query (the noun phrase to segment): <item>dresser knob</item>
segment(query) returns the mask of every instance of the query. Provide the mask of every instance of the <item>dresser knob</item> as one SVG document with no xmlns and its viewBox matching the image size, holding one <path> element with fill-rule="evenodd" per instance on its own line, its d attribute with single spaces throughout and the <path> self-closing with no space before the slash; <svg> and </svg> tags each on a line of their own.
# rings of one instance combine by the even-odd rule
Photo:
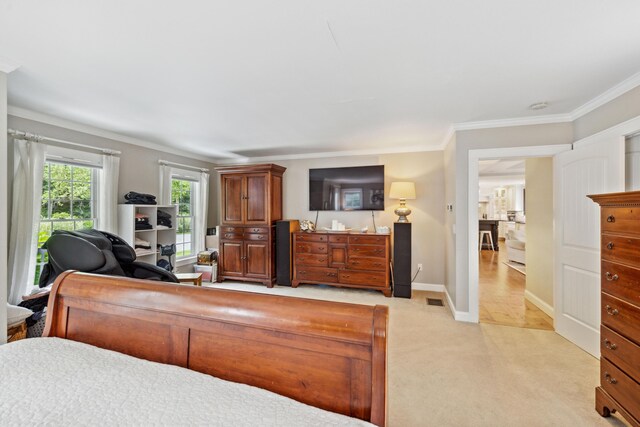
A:
<svg viewBox="0 0 640 427">
<path fill-rule="evenodd" d="M 607 222 L 611 223 L 615 222 L 615 217 L 613 215 L 609 215 L 607 218 Z"/>
<path fill-rule="evenodd" d="M 605 276 L 607 281 L 616 281 L 620 278 L 619 277 L 617 274 L 613 274 L 613 276 L 610 272 L 606 272 Z"/>
<path fill-rule="evenodd" d="M 613 242 L 609 242 L 607 245 L 607 249 L 611 250 L 615 247 L 614 246 Z"/>
<path fill-rule="evenodd" d="M 617 345 L 609 340 L 605 338 L 604 340 L 604 344 L 606 348 L 612 350 L 612 351 L 617 349 Z"/>
<path fill-rule="evenodd" d="M 608 372 L 605 372 L 605 381 L 611 384 L 615 384 L 618 382 L 617 379 L 613 378 Z"/>
<path fill-rule="evenodd" d="M 619 310 L 611 307 L 610 305 L 606 305 L 606 308 L 607 314 L 614 316 L 618 314 L 619 314 Z"/>
</svg>

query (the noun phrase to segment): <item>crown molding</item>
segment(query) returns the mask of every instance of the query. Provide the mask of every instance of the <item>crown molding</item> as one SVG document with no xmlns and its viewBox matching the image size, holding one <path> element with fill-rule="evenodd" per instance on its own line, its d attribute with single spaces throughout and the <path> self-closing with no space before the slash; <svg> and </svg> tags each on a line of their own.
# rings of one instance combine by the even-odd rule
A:
<svg viewBox="0 0 640 427">
<path fill-rule="evenodd" d="M 14 60 L 5 56 L 0 55 L 0 72 L 2 72 L 6 74 L 8 74 L 14 71 L 18 68 L 19 68 L 21 64 Z"/>
<path fill-rule="evenodd" d="M 439 146 L 440 150 L 444 151 L 451 141 L 456 131 L 454 125 L 450 125 L 448 129 L 446 134 Z"/>
<path fill-rule="evenodd" d="M 587 114 L 635 88 L 640 86 L 640 71 L 597 96 L 574 110 L 570 114 L 572 118 L 572 121 L 577 119 Z"/>
<path fill-rule="evenodd" d="M 46 124 L 95 136 L 142 147 L 197 160 L 214 163 L 218 162 L 221 159 L 204 155 L 181 150 L 156 143 L 124 135 L 103 129 L 75 122 L 22 108 L 8 105 L 8 115 L 16 117 L 35 121 Z"/>
<path fill-rule="evenodd" d="M 455 123 L 452 128 L 456 131 L 460 131 L 484 129 L 519 126 L 534 125 L 560 123 L 565 123 L 573 121 L 571 114 L 554 114 L 552 115 L 546 115 L 526 117 L 504 119 L 469 122 Z"/>
</svg>

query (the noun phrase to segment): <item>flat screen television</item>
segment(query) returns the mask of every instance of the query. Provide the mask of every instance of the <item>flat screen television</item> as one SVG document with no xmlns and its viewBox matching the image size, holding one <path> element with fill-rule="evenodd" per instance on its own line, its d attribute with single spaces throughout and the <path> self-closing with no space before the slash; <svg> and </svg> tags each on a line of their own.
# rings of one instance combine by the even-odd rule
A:
<svg viewBox="0 0 640 427">
<path fill-rule="evenodd" d="M 314 169 L 309 169 L 309 211 L 331 211 L 384 210 L 384 165 L 370 166 Z"/>
</svg>

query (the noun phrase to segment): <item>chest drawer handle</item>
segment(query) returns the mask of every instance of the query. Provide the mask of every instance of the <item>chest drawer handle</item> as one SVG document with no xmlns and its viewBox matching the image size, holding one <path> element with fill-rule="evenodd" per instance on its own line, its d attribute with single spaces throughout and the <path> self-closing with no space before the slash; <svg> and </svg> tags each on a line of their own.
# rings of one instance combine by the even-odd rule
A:
<svg viewBox="0 0 640 427">
<path fill-rule="evenodd" d="M 609 305 L 606 305 L 606 308 L 607 314 L 614 316 L 619 314 L 619 310 L 615 308 L 613 308 Z"/>
<path fill-rule="evenodd" d="M 610 272 L 606 272 L 605 276 L 607 281 L 616 281 L 620 278 L 619 277 L 617 274 L 613 274 L 613 276 Z"/>
<path fill-rule="evenodd" d="M 609 340 L 605 338 L 604 341 L 604 346 L 608 349 L 612 350 L 612 351 L 617 349 L 617 345 Z"/>
<path fill-rule="evenodd" d="M 343 276 L 343 277 L 348 278 L 351 276 L 346 274 L 344 275 Z"/>
<path fill-rule="evenodd" d="M 612 223 L 616 222 L 615 221 L 615 216 L 613 215 L 609 215 L 607 218 L 607 222 Z"/>
<path fill-rule="evenodd" d="M 609 242 L 606 247 L 608 248 L 606 249 L 612 250 L 614 248 L 614 244 L 613 242 Z"/>
<path fill-rule="evenodd" d="M 611 384 L 616 384 L 618 381 L 607 372 L 605 372 L 605 381 Z"/>
</svg>

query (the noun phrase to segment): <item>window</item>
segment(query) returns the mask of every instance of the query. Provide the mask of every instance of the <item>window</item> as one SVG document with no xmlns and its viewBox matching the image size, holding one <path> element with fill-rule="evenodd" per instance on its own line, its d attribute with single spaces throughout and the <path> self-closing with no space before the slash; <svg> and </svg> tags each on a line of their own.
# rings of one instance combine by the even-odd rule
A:
<svg viewBox="0 0 640 427">
<path fill-rule="evenodd" d="M 195 211 L 194 206 L 195 195 L 194 191 L 196 182 L 176 178 L 172 178 L 172 182 L 171 203 L 178 206 L 177 221 L 176 254 L 176 258 L 184 258 L 194 255 L 195 250 L 192 239 L 194 223 L 194 215 Z"/>
<path fill-rule="evenodd" d="M 54 230 L 74 230 L 92 228 L 96 222 L 96 188 L 97 168 L 46 161 L 44 168 L 42 190 L 40 220 L 38 238 L 38 251 L 36 261 L 35 285 L 38 284 L 41 269 L 48 260 L 46 250 L 40 249 L 50 236 Z"/>
</svg>

